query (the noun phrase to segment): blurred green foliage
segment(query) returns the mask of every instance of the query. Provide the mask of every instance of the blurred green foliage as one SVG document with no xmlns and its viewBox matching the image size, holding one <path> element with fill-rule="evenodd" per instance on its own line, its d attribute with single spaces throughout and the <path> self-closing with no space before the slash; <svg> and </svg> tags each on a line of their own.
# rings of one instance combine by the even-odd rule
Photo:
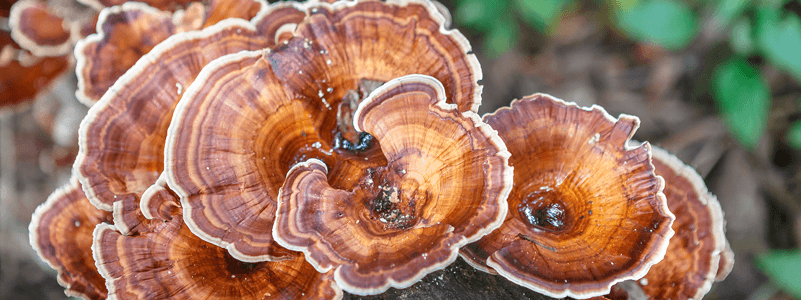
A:
<svg viewBox="0 0 801 300">
<path fill-rule="evenodd" d="M 734 57 L 715 68 L 712 80 L 712 94 L 717 99 L 724 99 L 718 103 L 723 118 L 735 137 L 746 147 L 751 149 L 756 146 L 764 129 L 770 104 L 770 95 L 769 90 L 758 70 L 753 67 L 741 58 Z"/>
<path fill-rule="evenodd" d="M 771 252 L 757 257 L 757 265 L 769 276 L 772 281 L 786 292 L 790 294 L 797 299 L 801 299 L 801 271 L 801 251 L 797 250 L 775 250 Z"/>
<path fill-rule="evenodd" d="M 750 58 L 761 57 L 768 63 L 792 76 L 797 82 L 801 82 L 801 17 L 787 8 L 791 4 L 801 8 L 801 0 L 555 0 L 456 0 L 455 20 L 461 24 L 484 34 L 483 53 L 492 59 L 518 44 L 520 26 L 527 26 L 547 35 L 554 32 L 561 19 L 566 13 L 578 11 L 587 6 L 594 10 L 607 14 L 608 26 L 637 42 L 657 45 L 671 51 L 682 51 L 691 45 L 698 36 L 702 22 L 726 33 L 732 56 L 724 59 L 725 63 L 716 66 L 710 78 L 713 98 L 731 133 L 745 148 L 754 149 L 765 130 L 770 106 L 770 91 L 759 65 L 754 64 Z M 785 141 L 797 149 L 801 149 L 801 125 L 794 124 L 785 137 Z"/>
</svg>

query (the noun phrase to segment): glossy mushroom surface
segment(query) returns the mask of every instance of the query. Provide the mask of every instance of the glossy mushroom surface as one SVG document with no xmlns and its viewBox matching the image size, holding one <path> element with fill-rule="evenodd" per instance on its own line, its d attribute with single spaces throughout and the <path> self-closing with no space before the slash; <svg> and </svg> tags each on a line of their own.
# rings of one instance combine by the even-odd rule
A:
<svg viewBox="0 0 801 300">
<path fill-rule="evenodd" d="M 631 149 L 626 144 L 640 123 L 636 117 L 622 115 L 616 120 L 599 107 L 583 108 L 543 94 L 536 94 L 512 102 L 512 106 L 484 116 L 484 121 L 497 130 L 511 153 L 510 163 L 515 169 L 515 184 L 508 201 L 509 212 L 503 226 L 479 241 L 462 248 L 461 255 L 478 269 L 494 271 L 516 283 L 552 297 L 586 298 L 608 294 L 611 286 L 620 281 L 644 276 L 650 266 L 662 259 L 673 231 L 670 227 L 674 219 L 667 206 L 662 190 L 664 183 L 661 177 L 655 176 L 648 143 Z"/>
<path fill-rule="evenodd" d="M 506 214 L 506 197 L 511 189 L 512 171 L 507 162 L 509 155 L 496 133 L 471 112 L 459 113 L 457 105 L 445 104 L 445 90 L 437 80 L 429 76 L 409 75 L 392 80 L 377 89 L 359 105 L 353 119 L 355 130 L 369 133 L 379 142 L 387 161 L 385 165 L 364 169 L 355 186 L 349 189 L 334 188 L 342 174 L 329 173 L 323 161 L 314 159 L 296 165 L 289 172 L 281 191 L 273 234 L 280 244 L 292 250 L 304 252 L 308 260 L 321 272 L 333 269 L 337 283 L 348 292 L 364 295 L 381 293 L 390 287 L 403 288 L 410 286 L 428 273 L 450 264 L 456 257 L 460 247 L 485 235 L 499 226 Z"/>
<path fill-rule="evenodd" d="M 107 281 L 110 298 L 123 299 L 334 299 L 342 299 L 342 290 L 334 284 L 331 274 L 318 273 L 300 254 L 295 254 L 286 260 L 278 262 L 247 263 L 236 260 L 223 249 L 205 242 L 190 232 L 184 224 L 179 214 L 167 220 L 157 220 L 147 223 L 133 236 L 122 236 L 113 226 L 106 224 L 98 225 L 94 232 L 95 243 L 92 247 L 99 271 Z"/>
<path fill-rule="evenodd" d="M 185 96 L 171 126 L 165 169 L 169 184 L 181 198 L 187 225 L 204 240 L 230 250 L 233 256 L 246 261 L 274 260 L 272 237 L 265 233 L 271 231 L 277 193 L 290 166 L 311 158 L 321 159 L 344 178 L 336 187 L 350 189 L 364 169 L 385 164 L 386 160 L 371 135 L 357 133 L 350 122 L 358 104 L 378 85 L 399 76 L 418 73 L 430 75 L 445 83 L 445 94 L 459 100 L 458 109 L 469 111 L 478 105 L 480 69 L 464 37 L 457 31 L 443 29 L 441 15 L 429 1 L 342 1 L 337 3 L 308 2 L 304 7 L 308 16 L 296 26 L 290 23 L 277 29 L 279 33 L 294 30 L 294 36 L 265 51 L 241 54 L 239 58 L 206 67 L 203 85 L 191 85 L 192 96 Z M 407 57 L 418 57 L 418 63 L 411 64 Z"/>
<path fill-rule="evenodd" d="M 653 163 L 656 173 L 664 178 L 666 183 L 664 191 L 669 209 L 677 217 L 672 227 L 676 234 L 671 238 L 664 260 L 653 266 L 645 277 L 637 281 L 647 295 L 653 298 L 678 299 L 701 299 L 709 290 L 718 273 L 718 269 L 722 259 L 733 259 L 733 257 L 722 258 L 721 254 L 726 250 L 726 242 L 723 213 L 715 196 L 709 193 L 700 175 L 676 157 L 657 147 L 652 147 Z"/>
<path fill-rule="evenodd" d="M 30 242 L 32 247 L 43 261 L 58 272 L 58 283 L 66 288 L 66 295 L 87 299 L 104 299 L 107 295 L 105 281 L 96 268 L 91 250 L 92 240 L 92 232 L 97 224 L 111 222 L 111 214 L 97 209 L 91 204 L 85 196 L 78 181 L 73 179 L 69 184 L 56 190 L 48 197 L 47 201 L 38 207 L 33 215 L 29 226 Z"/>
<path fill-rule="evenodd" d="M 183 32 L 197 30 L 208 27 L 228 18 L 237 18 L 249 20 L 255 17 L 266 3 L 250 0 L 214 0 L 206 6 L 196 2 L 185 10 L 174 13 L 165 12 L 139 2 L 131 2 L 105 9 L 100 13 L 97 24 L 97 34 L 82 40 L 76 45 L 77 72 L 79 80 L 79 84 L 76 96 L 87 105 L 91 105 L 98 101 L 108 89 L 112 85 L 143 56 L 168 37 Z"/>
</svg>

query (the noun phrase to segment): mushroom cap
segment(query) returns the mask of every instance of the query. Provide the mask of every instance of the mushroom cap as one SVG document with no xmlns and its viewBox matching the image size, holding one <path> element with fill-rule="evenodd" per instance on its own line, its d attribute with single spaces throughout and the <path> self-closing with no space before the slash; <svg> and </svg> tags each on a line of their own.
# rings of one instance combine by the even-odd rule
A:
<svg viewBox="0 0 801 300">
<path fill-rule="evenodd" d="M 385 82 L 398 77 L 411 74 L 421 74 L 435 77 L 444 85 L 449 103 L 456 103 L 461 111 L 470 110 L 476 112 L 480 103 L 482 86 L 478 84 L 483 75 L 479 64 L 466 38 L 456 29 L 448 30 L 445 26 L 446 19 L 432 2 L 425 0 L 390 0 L 385 2 L 366 0 L 362 1 L 339 1 L 332 4 L 321 2 L 308 2 L 308 18 L 298 25 L 294 35 L 309 38 L 313 43 L 322 44 L 325 50 L 326 62 L 330 67 L 324 70 L 316 66 L 301 69 L 312 78 L 325 78 L 318 75 L 325 75 L 332 80 L 332 85 L 355 87 L 359 80 L 366 79 Z M 319 89 L 318 84 L 306 81 L 308 76 L 295 76 L 300 82 L 290 82 L 291 86 L 300 88 L 301 94 L 314 95 Z"/>
<path fill-rule="evenodd" d="M 607 294 L 616 282 L 644 276 L 650 266 L 662 259 L 673 231 L 670 227 L 675 217 L 669 212 L 662 190 L 664 183 L 662 178 L 654 174 L 654 168 L 650 161 L 650 146 L 646 143 L 634 149 L 626 146 L 640 122 L 636 117 L 623 115 L 616 120 L 600 107 L 581 108 L 544 94 L 536 94 L 512 102 L 511 107 L 484 116 L 484 121 L 498 131 L 512 155 L 509 163 L 515 168 L 515 184 L 508 200 L 509 214 L 501 227 L 477 242 L 462 248 L 461 255 L 472 264 L 485 270 L 489 267 L 511 281 L 552 297 L 585 298 Z"/>
<path fill-rule="evenodd" d="M 270 231 L 274 215 L 266 212 L 273 210 L 278 191 L 289 168 L 296 163 L 312 158 L 324 159 L 335 170 L 352 169 L 360 173 L 366 167 L 387 164 L 377 144 L 363 151 L 351 151 L 338 147 L 338 111 L 344 97 L 365 82 L 384 82 L 399 76 L 418 73 L 432 75 L 445 83 L 445 94 L 460 100 L 459 109 L 472 110 L 480 103 L 480 67 L 465 38 L 459 32 L 444 30 L 441 15 L 431 3 L 419 1 L 343 1 L 335 3 L 309 2 L 302 6 L 309 15 L 296 26 L 292 22 L 275 28 L 279 34 L 294 29 L 294 38 L 279 37 L 280 45 L 260 53 L 254 52 L 206 68 L 207 76 L 189 89 L 195 94 L 183 98 L 180 113 L 175 114 L 169 136 L 171 143 L 165 158 L 169 184 L 181 198 L 185 220 L 192 231 L 208 242 L 230 249 L 233 256 L 243 261 L 258 261 L 276 258 L 270 253 L 272 238 L 264 234 Z M 419 63 L 410 64 L 408 57 L 417 57 Z M 240 184 L 244 192 L 238 192 L 235 184 Z"/>
<path fill-rule="evenodd" d="M 68 54 L 72 47 L 71 34 L 69 27 L 62 18 L 52 13 L 46 4 L 36 1 L 28 0 L 24 0 L 14 4 L 11 9 L 9 20 L 9 25 L 11 29 L 11 34 L 15 41 L 23 48 L 29 51 L 36 56 L 47 57 L 62 56 Z"/>
<path fill-rule="evenodd" d="M 49 87 L 55 81 L 61 78 L 61 75 L 65 74 L 70 65 L 69 56 L 49 57 L 37 57 L 22 49 L 12 39 L 8 32 L 0 30 L 0 95 L 0 111 L 19 109 L 25 107 L 35 99 L 36 95 Z"/>
<path fill-rule="evenodd" d="M 177 33 L 202 29 L 228 18 L 238 18 L 249 20 L 257 15 L 260 9 L 267 6 L 263 1 L 245 0 L 214 0 L 206 7 L 199 3 L 194 3 L 188 9 L 171 14 L 138 2 L 128 2 L 121 5 L 103 9 L 100 13 L 96 27 L 97 34 L 82 40 L 76 45 L 75 52 L 79 82 L 76 94 L 79 100 L 90 106 L 97 102 L 114 83 L 144 55 L 150 51 L 158 44 Z"/>
<path fill-rule="evenodd" d="M 30 243 L 32 247 L 42 260 L 58 272 L 58 283 L 66 288 L 66 295 L 87 299 L 94 299 L 105 298 L 107 294 L 105 281 L 98 272 L 91 252 L 92 238 L 92 232 L 97 224 L 105 222 L 111 222 L 111 214 L 97 209 L 86 198 L 77 180 L 73 179 L 68 184 L 56 190 L 48 197 L 47 201 L 38 207 L 32 216 L 29 227 Z"/>
<path fill-rule="evenodd" d="M 315 158 L 296 165 L 289 172 L 281 190 L 273 235 L 280 244 L 292 250 L 304 252 L 308 261 L 319 271 L 325 272 L 333 268 L 336 281 L 345 291 L 362 295 L 381 293 L 390 287 L 406 288 L 431 272 L 442 268 L 455 261 L 460 247 L 489 233 L 501 224 L 506 214 L 506 199 L 511 188 L 513 170 L 508 165 L 509 154 L 495 131 L 481 121 L 475 113 L 468 111 L 460 114 L 457 105 L 445 103 L 445 89 L 435 78 L 421 75 L 409 75 L 392 80 L 375 90 L 359 106 L 354 116 L 354 128 L 371 134 L 378 140 L 388 163 L 383 166 L 364 169 L 359 175 L 358 185 L 348 190 L 335 187 L 340 176 L 328 173 L 325 163 Z"/>
<path fill-rule="evenodd" d="M 257 31 L 254 24 L 240 19 L 227 19 L 203 30 L 184 33 L 172 36 L 155 47 L 122 76 L 90 111 L 81 124 L 79 132 L 80 151 L 75 163 L 76 174 L 83 184 L 89 198 L 98 208 L 111 211 L 114 202 L 121 201 L 128 197 L 134 197 L 124 207 L 135 208 L 143 192 L 156 181 L 163 168 L 164 141 L 173 110 L 181 96 L 206 63 L 226 54 L 251 49 L 261 49 L 272 44 L 272 38 L 264 38 L 265 33 Z M 137 224 L 117 223 L 118 228 L 125 232 Z"/>
<path fill-rule="evenodd" d="M 319 273 L 298 252 L 286 260 L 278 262 L 247 263 L 236 260 L 223 249 L 205 242 L 190 232 L 184 224 L 181 217 L 177 215 L 168 220 L 148 222 L 133 236 L 122 236 L 112 225 L 99 224 L 94 231 L 94 243 L 92 247 L 98 269 L 106 280 L 109 291 L 109 298 L 126 299 L 334 299 L 341 299 L 343 295 L 332 279 L 332 275 Z"/>
<path fill-rule="evenodd" d="M 664 191 L 669 209 L 677 217 L 672 226 L 675 234 L 671 239 L 664 260 L 652 266 L 647 275 L 638 281 L 647 295 L 668 299 L 701 299 L 709 290 L 718 273 L 719 266 L 726 263 L 721 261 L 734 258 L 720 256 L 726 249 L 727 242 L 724 231 L 724 217 L 719 203 L 715 196 L 709 193 L 701 177 L 695 170 L 664 150 L 657 147 L 652 147 L 653 163 L 656 174 L 662 176 L 666 183 Z"/>
</svg>

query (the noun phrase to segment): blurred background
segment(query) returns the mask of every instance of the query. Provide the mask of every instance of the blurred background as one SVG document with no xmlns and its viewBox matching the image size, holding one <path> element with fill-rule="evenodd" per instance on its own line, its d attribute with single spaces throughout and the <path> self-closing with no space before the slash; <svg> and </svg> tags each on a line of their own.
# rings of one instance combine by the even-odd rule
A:
<svg viewBox="0 0 801 300">
<path fill-rule="evenodd" d="M 714 284 L 706 299 L 801 299 L 801 253 L 797 247 L 801 236 L 801 24 L 801 0 L 615 0 L 441 0 L 453 15 L 453 25 L 469 38 L 485 74 L 482 113 L 491 112 L 515 99 L 541 91 L 584 106 L 599 104 L 614 116 L 621 114 L 637 115 L 642 123 L 634 138 L 664 148 L 698 170 L 720 202 L 728 220 L 727 236 L 737 259 L 732 272 L 725 281 Z M 69 180 L 71 164 L 77 152 L 77 128 L 87 109 L 74 98 L 77 81 L 72 70 L 50 81 L 35 77 L 37 90 L 27 103 L 7 105 L 6 100 L 12 97 L 11 84 L 25 79 L 0 56 L 0 99 L 5 107 L 0 110 L 0 299 L 64 299 L 63 289 L 55 282 L 55 272 L 38 260 L 28 243 L 27 227 L 32 212 L 53 190 Z M 8 37 L 8 9 L 14 0 L 0 0 L 0 29 L 3 53 L 15 44 Z"/>
</svg>

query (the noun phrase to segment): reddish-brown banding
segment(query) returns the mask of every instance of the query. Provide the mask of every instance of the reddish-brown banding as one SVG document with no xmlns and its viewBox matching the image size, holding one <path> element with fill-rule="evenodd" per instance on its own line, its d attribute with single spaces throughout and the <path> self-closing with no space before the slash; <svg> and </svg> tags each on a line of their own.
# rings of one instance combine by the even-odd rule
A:
<svg viewBox="0 0 801 300">
<path fill-rule="evenodd" d="M 387 163 L 358 173 L 356 185 L 350 189 L 335 188 L 345 174 L 329 173 L 323 161 L 314 159 L 298 164 L 290 170 L 282 187 L 273 234 L 280 244 L 292 250 L 304 252 L 308 261 L 323 273 L 333 269 L 336 281 L 346 291 L 361 295 L 378 294 L 391 287 L 406 288 L 429 273 L 453 262 L 461 246 L 480 238 L 498 227 L 506 215 L 506 198 L 511 189 L 512 171 L 507 162 L 509 155 L 495 131 L 481 121 L 475 113 L 468 111 L 460 114 L 457 105 L 445 103 L 445 88 L 433 76 L 409 75 L 392 80 L 375 90 L 359 106 L 353 117 L 354 129 L 371 134 L 380 144 Z"/>
<path fill-rule="evenodd" d="M 185 107 L 174 117 L 166 162 L 176 168 L 167 167 L 169 184 L 181 198 L 187 224 L 193 232 L 208 242 L 227 248 L 240 260 L 255 261 L 271 259 L 272 238 L 263 233 L 271 227 L 273 216 L 266 212 L 273 210 L 278 188 L 292 164 L 316 157 L 330 163 L 333 172 L 343 175 L 343 179 L 334 186 L 345 189 L 355 183 L 365 168 L 387 164 L 379 148 L 368 134 L 356 135 L 346 120 L 375 83 L 381 83 L 403 75 L 422 73 L 443 81 L 448 101 L 457 101 L 460 111 L 474 111 L 480 102 L 480 68 L 466 40 L 458 32 L 444 29 L 442 16 L 429 1 L 344 1 L 335 3 L 309 2 L 303 7 L 309 15 L 299 23 L 273 27 L 278 32 L 287 33 L 294 28 L 293 38 L 281 34 L 279 45 L 260 53 L 241 54 L 248 57 L 228 66 L 221 63 L 209 70 L 202 86 L 194 84 L 192 100 L 185 96 Z M 241 96 L 236 105 L 219 102 L 222 90 Z M 241 183 L 242 192 L 233 193 L 237 188 L 232 182 Z M 417 57 L 417 63 L 410 63 L 409 57 Z M 218 149 L 200 145 L 221 145 Z M 221 153 L 229 148 L 231 155 Z M 287 103 L 277 111 L 279 103 Z M 239 82 L 238 88 L 229 82 Z"/>
<path fill-rule="evenodd" d="M 323 3 L 309 3 L 308 10 L 309 17 L 299 24 L 294 35 L 308 38 L 314 43 L 323 45 L 326 65 L 331 66 L 325 71 L 316 66 L 300 69 L 317 74 L 322 72 L 334 81 L 332 85 L 353 89 L 363 79 L 385 82 L 398 77 L 411 74 L 422 74 L 434 77 L 444 85 L 449 103 L 456 103 L 461 111 L 477 111 L 480 102 L 482 71 L 465 37 L 457 30 L 448 30 L 445 26 L 445 18 L 430 1 L 416 0 L 390 0 L 385 3 L 381 1 L 340 1 L 333 4 Z M 319 89 L 319 84 L 305 82 L 291 82 L 291 86 L 299 88 L 301 93 L 314 95 Z"/>
<path fill-rule="evenodd" d="M 723 213 L 715 196 L 709 193 L 700 175 L 676 157 L 657 147 L 652 147 L 653 163 L 656 174 L 664 177 L 666 185 L 664 191 L 669 209 L 677 217 L 672 226 L 675 233 L 671 240 L 663 260 L 652 267 L 646 276 L 637 281 L 647 295 L 653 298 L 678 299 L 701 299 L 709 290 L 718 273 L 719 265 L 724 264 L 722 260 L 734 261 L 732 257 L 722 257 L 721 255 L 726 249 L 727 242 L 725 237 Z"/>
<path fill-rule="evenodd" d="M 68 56 L 50 57 L 38 57 L 23 49 L 13 41 L 8 32 L 0 30 L 0 95 L 0 112 L 21 109 L 28 106 L 35 98 L 37 94 L 47 89 L 66 72 L 70 65 Z"/>
<path fill-rule="evenodd" d="M 45 3 L 29 0 L 25 0 L 15 3 L 12 8 L 9 19 L 9 25 L 11 29 L 11 34 L 15 41 L 24 49 L 28 50 L 34 55 L 42 57 L 51 57 L 62 56 L 69 53 L 72 48 L 71 33 L 69 26 L 65 23 L 64 19 L 52 13 Z"/>
<path fill-rule="evenodd" d="M 582 108 L 542 94 L 536 94 L 513 102 L 511 106 L 485 116 L 484 120 L 498 132 L 511 153 L 510 163 L 515 169 L 515 183 L 509 199 L 509 214 L 501 227 L 477 242 L 463 248 L 461 254 L 467 261 L 483 270 L 490 268 L 511 281 L 552 297 L 585 298 L 607 294 L 616 282 L 643 277 L 650 267 L 662 259 L 673 231 L 671 227 L 674 217 L 668 209 L 662 190 L 665 181 L 655 174 L 648 143 L 630 148 L 626 144 L 640 123 L 636 117 L 623 115 L 616 120 L 599 107 Z"/>
<path fill-rule="evenodd" d="M 98 272 L 91 252 L 92 238 L 92 232 L 97 224 L 111 222 L 112 217 L 110 213 L 96 209 L 85 196 L 78 181 L 74 179 L 68 184 L 56 190 L 43 204 L 38 207 L 32 217 L 29 227 L 30 241 L 31 245 L 41 259 L 58 272 L 58 283 L 66 288 L 66 295 L 87 299 L 102 299 L 107 297 L 105 281 Z"/>
<path fill-rule="evenodd" d="M 155 47 L 114 84 L 98 103 L 91 108 L 79 131 L 80 150 L 75 166 L 77 176 L 85 186 L 90 201 L 101 209 L 112 211 L 112 205 L 128 197 L 134 197 L 133 204 L 138 203 L 142 193 L 156 181 L 163 168 L 164 139 L 175 105 L 203 67 L 211 61 L 226 54 L 251 49 L 261 49 L 272 44 L 272 38 L 263 37 L 263 33 L 257 31 L 253 24 L 241 19 L 227 19 L 201 31 L 186 32 L 169 38 Z M 126 232 L 138 224 L 117 222 L 117 227 Z M 127 205 L 131 209 L 137 205 Z"/>
<path fill-rule="evenodd" d="M 208 27 L 228 18 L 237 18 L 249 20 L 255 17 L 261 9 L 267 10 L 266 4 L 260 1 L 248 0 L 213 0 L 206 6 L 199 3 L 193 3 L 187 9 L 171 14 L 138 2 L 131 2 L 102 10 L 97 23 L 97 34 L 88 37 L 77 44 L 75 50 L 79 83 L 76 95 L 82 102 L 91 105 L 98 101 L 108 89 L 112 85 L 143 56 L 157 45 L 171 36 L 183 32 L 198 30 Z"/>
<path fill-rule="evenodd" d="M 191 233 L 183 223 L 180 214 L 165 220 L 157 220 L 145 223 L 133 236 L 122 236 L 113 226 L 106 224 L 98 225 L 94 232 L 94 242 L 92 249 L 100 273 L 106 279 L 110 298 L 115 299 L 341 299 L 343 294 L 333 281 L 331 273 L 324 274 L 317 272 L 298 252 L 285 261 L 253 263 L 241 262 L 230 256 L 226 250 L 205 242 Z"/>
</svg>

